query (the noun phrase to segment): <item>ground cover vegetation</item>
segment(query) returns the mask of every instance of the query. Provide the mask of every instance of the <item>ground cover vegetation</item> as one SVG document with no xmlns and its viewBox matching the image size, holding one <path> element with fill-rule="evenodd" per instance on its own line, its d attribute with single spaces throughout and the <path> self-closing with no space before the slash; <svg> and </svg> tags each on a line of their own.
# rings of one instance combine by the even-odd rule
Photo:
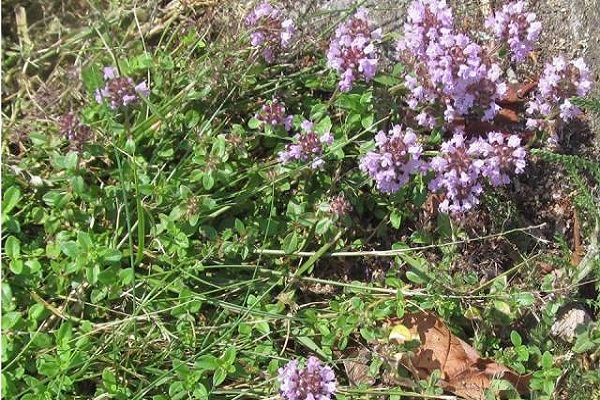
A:
<svg viewBox="0 0 600 400">
<path fill-rule="evenodd" d="M 2 118 L 2 397 L 20 399 L 350 399 L 373 398 L 406 399 L 600 399 L 599 250 L 600 224 L 599 161 L 566 146 L 571 139 L 589 147 L 598 138 L 585 124 L 587 116 L 600 115 L 600 101 L 589 96 L 596 80 L 584 58 L 545 54 L 537 40 L 544 26 L 524 1 L 502 2 L 479 16 L 482 24 L 466 25 L 459 9 L 442 0 L 416 0 L 406 4 L 397 30 L 381 27 L 363 3 L 341 9 L 295 8 L 280 2 L 219 2 L 184 0 L 143 4 L 114 2 L 3 3 Z"/>
</svg>

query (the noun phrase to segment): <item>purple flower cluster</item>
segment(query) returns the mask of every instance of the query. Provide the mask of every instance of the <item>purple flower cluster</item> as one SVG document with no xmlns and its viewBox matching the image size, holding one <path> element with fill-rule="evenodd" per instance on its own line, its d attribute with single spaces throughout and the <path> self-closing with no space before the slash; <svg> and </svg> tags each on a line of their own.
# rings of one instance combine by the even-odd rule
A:
<svg viewBox="0 0 600 400">
<path fill-rule="evenodd" d="M 424 0 L 420 1 L 413 1 L 409 6 L 407 12 L 408 16 L 407 21 L 404 25 L 404 37 L 398 42 L 397 49 L 401 54 L 405 52 L 410 55 L 418 59 L 425 59 L 427 55 L 427 50 L 430 43 L 439 40 L 442 34 L 451 32 L 453 29 L 453 15 L 452 10 L 447 4 L 445 0 Z"/>
<path fill-rule="evenodd" d="M 455 133 L 453 137 L 442 144 L 440 155 L 433 158 L 430 165 L 436 176 L 429 184 L 429 189 L 433 191 L 441 191 L 445 192 L 445 198 L 439 205 L 440 211 L 455 214 L 461 214 L 471 209 L 479 203 L 479 196 L 483 190 L 482 182 L 485 177 L 492 186 L 500 186 L 510 183 L 510 174 L 519 174 L 524 172 L 526 151 L 521 145 L 520 140 L 516 135 L 509 136 L 507 140 L 501 132 L 491 132 L 486 139 L 480 138 L 466 142 L 463 133 Z"/>
<path fill-rule="evenodd" d="M 403 130 L 399 125 L 395 125 L 387 134 L 380 130 L 375 137 L 375 141 L 378 148 L 377 151 L 369 151 L 360 161 L 359 167 L 362 171 L 366 172 L 375 180 L 377 188 L 384 193 L 394 193 L 408 183 L 411 175 L 419 172 L 423 169 L 423 164 L 420 158 L 422 151 L 422 146 L 416 142 L 416 134 L 410 129 Z"/>
<path fill-rule="evenodd" d="M 283 163 L 291 162 L 295 160 L 303 162 L 311 161 L 311 166 L 314 170 L 320 167 L 325 163 L 321 156 L 322 156 L 324 145 L 330 146 L 334 139 L 330 131 L 320 135 L 313 129 L 313 123 L 309 121 L 304 121 L 301 126 L 302 132 L 294 135 L 294 143 L 288 144 L 285 149 L 279 153 L 279 160 Z"/>
<path fill-rule="evenodd" d="M 312 356 L 307 359 L 305 368 L 299 368 L 297 360 L 292 360 L 284 367 L 279 369 L 278 380 L 280 383 L 280 392 L 284 399 L 289 400 L 330 400 L 336 389 L 336 384 L 334 371 L 329 367 L 323 365 L 316 357 Z"/>
<path fill-rule="evenodd" d="M 339 88 L 343 93 L 351 90 L 355 81 L 359 78 L 363 78 L 367 82 L 371 80 L 376 73 L 379 56 L 375 45 L 381 41 L 381 29 L 373 29 L 372 23 L 368 20 L 366 9 L 361 9 L 346 22 L 342 24 L 336 29 L 335 34 L 331 41 L 327 55 L 328 62 L 328 66 L 341 74 L 341 79 L 339 83 Z"/>
<path fill-rule="evenodd" d="M 246 26 L 253 29 L 250 35 L 251 46 L 262 47 L 262 55 L 265 60 L 270 63 L 274 61 L 277 52 L 289 46 L 293 36 L 296 32 L 294 24 L 291 19 L 284 19 L 281 10 L 267 2 L 262 2 L 255 7 L 246 17 L 245 22 Z"/>
<path fill-rule="evenodd" d="M 441 154 L 433 158 L 430 165 L 437 176 L 429 183 L 429 189 L 433 191 L 445 191 L 445 198 L 439 205 L 440 211 L 455 214 L 459 214 L 469 210 L 479 203 L 478 197 L 483 190 L 480 180 L 480 174 L 483 163 L 477 156 L 479 152 L 478 146 L 471 143 L 465 143 L 465 137 L 460 133 L 456 133 L 452 138 L 441 145 Z"/>
<path fill-rule="evenodd" d="M 520 174 L 524 171 L 526 164 L 526 157 L 527 153 L 525 148 L 521 146 L 521 139 L 516 135 L 511 135 L 507 137 L 501 132 L 489 132 L 487 140 L 483 139 L 477 139 L 481 156 L 483 156 L 484 162 L 481 168 L 482 175 L 487 178 L 490 184 L 495 187 L 510 184 L 510 174 Z"/>
<path fill-rule="evenodd" d="M 548 117 L 552 119 L 558 111 L 561 119 L 566 122 L 582 113 L 581 109 L 569 101 L 569 97 L 578 96 L 582 97 L 588 94 L 592 86 L 591 74 L 585 62 L 580 58 L 567 62 L 562 55 L 554 58 L 551 63 L 546 64 L 538 83 L 538 87 L 534 94 L 533 98 L 528 103 L 526 113 L 532 117 L 527 120 L 527 126 L 532 129 L 543 126 L 543 120 L 535 117 L 540 115 Z"/>
<path fill-rule="evenodd" d="M 120 77 L 117 68 L 113 67 L 105 67 L 103 71 L 105 83 L 105 87 L 96 90 L 95 94 L 96 102 L 101 103 L 107 101 L 112 109 L 116 109 L 130 105 L 134 105 L 138 103 L 141 97 L 148 97 L 149 91 L 145 80 L 136 85 L 132 79 L 128 77 Z"/>
<path fill-rule="evenodd" d="M 262 106 L 260 110 L 255 116 L 255 118 L 267 125 L 274 127 L 279 126 L 283 126 L 286 130 L 290 130 L 292 126 L 293 116 L 285 114 L 286 110 L 284 104 L 280 102 L 277 98 L 273 98 L 273 99 Z"/>
<path fill-rule="evenodd" d="M 90 138 L 91 134 L 91 130 L 89 126 L 81 122 L 79 118 L 71 111 L 62 116 L 59 120 L 59 125 L 60 131 L 70 143 L 71 148 L 78 150 L 81 150 L 83 146 Z"/>
<path fill-rule="evenodd" d="M 540 34 L 542 26 L 541 22 L 537 21 L 537 17 L 535 13 L 527 12 L 525 2 L 520 0 L 503 6 L 501 10 L 486 20 L 485 25 L 494 35 L 499 40 L 507 44 L 510 51 L 512 60 L 518 62 L 524 60 L 531 51 Z"/>
<path fill-rule="evenodd" d="M 340 195 L 333 197 L 329 203 L 329 211 L 333 217 L 334 216 L 340 218 L 346 215 L 350 211 L 353 209 L 350 203 L 342 193 Z"/>
<path fill-rule="evenodd" d="M 501 77 L 501 67 L 491 60 L 485 49 L 473 41 L 468 36 L 454 31 L 452 12 L 444 0 L 416 0 L 410 6 L 408 12 L 408 21 L 404 27 L 404 36 L 398 43 L 399 58 L 414 70 L 414 75 L 410 74 L 405 77 L 406 86 L 410 92 L 408 102 L 409 108 L 421 111 L 416 120 L 421 125 L 435 127 L 436 121 L 428 107 L 432 107 L 437 104 L 444 107 L 444 120 L 450 123 L 458 116 L 477 110 L 481 112 L 483 120 L 491 120 L 500 108 L 495 101 L 503 97 L 508 89 Z"/>
</svg>

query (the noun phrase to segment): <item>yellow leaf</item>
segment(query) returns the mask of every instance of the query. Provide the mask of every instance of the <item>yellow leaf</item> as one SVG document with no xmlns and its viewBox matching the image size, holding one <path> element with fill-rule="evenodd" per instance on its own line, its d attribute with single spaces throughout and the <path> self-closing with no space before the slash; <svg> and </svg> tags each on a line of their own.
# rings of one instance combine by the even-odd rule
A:
<svg viewBox="0 0 600 400">
<path fill-rule="evenodd" d="M 397 324 L 399 325 L 394 326 L 389 335 L 389 340 L 395 340 L 401 344 L 406 343 L 404 342 L 415 340 L 415 338 L 408 328 L 401 324 Z"/>
</svg>

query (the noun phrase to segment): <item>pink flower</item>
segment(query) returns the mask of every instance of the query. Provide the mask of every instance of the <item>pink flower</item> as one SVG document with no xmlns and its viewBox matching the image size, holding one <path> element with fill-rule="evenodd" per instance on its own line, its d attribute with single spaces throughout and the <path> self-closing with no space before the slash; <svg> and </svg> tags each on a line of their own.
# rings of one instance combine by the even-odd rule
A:
<svg viewBox="0 0 600 400">
<path fill-rule="evenodd" d="M 540 34 L 542 26 L 535 13 L 527 12 L 524 1 L 520 0 L 503 6 L 501 10 L 497 12 L 486 20 L 485 25 L 495 36 L 499 40 L 506 43 L 511 54 L 512 60 L 518 62 L 524 60 L 531 51 Z"/>
<path fill-rule="evenodd" d="M 361 9 L 346 22 L 337 28 L 335 34 L 330 43 L 329 49 L 327 53 L 328 67 L 333 69 L 340 73 L 342 78 L 339 83 L 339 88 L 343 93 L 351 90 L 355 81 L 360 78 L 368 82 L 376 75 L 379 58 L 378 51 L 375 46 L 381 39 L 381 29 L 373 29 L 372 25 L 367 16 L 366 10 Z"/>
<path fill-rule="evenodd" d="M 276 54 L 282 50 L 290 46 L 293 37 L 296 31 L 293 21 L 290 19 L 283 19 L 282 11 L 266 1 L 257 5 L 245 18 L 245 24 L 254 30 L 250 33 L 250 41 L 252 46 L 257 47 L 262 47 L 262 55 L 266 62 L 273 62 Z"/>
<path fill-rule="evenodd" d="M 392 130 L 387 133 L 379 131 L 375 137 L 377 151 L 369 151 L 360 161 L 359 168 L 370 175 L 375 180 L 377 189 L 385 193 L 395 193 L 408 183 L 411 175 L 418 173 L 422 170 L 423 164 L 420 159 L 422 151 L 422 146 L 416 142 L 416 134 L 409 128 L 403 131 L 402 127 L 398 125 L 393 125 Z"/>
</svg>

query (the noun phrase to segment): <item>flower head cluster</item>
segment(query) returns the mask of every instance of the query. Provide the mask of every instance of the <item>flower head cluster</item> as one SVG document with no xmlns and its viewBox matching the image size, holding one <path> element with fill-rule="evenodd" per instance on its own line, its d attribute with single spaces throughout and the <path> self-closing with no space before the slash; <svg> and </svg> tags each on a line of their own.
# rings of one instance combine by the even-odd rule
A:
<svg viewBox="0 0 600 400">
<path fill-rule="evenodd" d="M 525 170 L 527 150 L 521 146 L 521 139 L 516 135 L 511 135 L 507 137 L 502 132 L 489 132 L 487 139 L 479 139 L 475 142 L 475 146 L 479 146 L 480 155 L 484 158 L 484 163 L 481 168 L 482 175 L 487 178 L 490 184 L 495 187 L 509 184 L 511 180 L 510 175 L 515 174 L 520 174 Z"/>
<path fill-rule="evenodd" d="M 569 98 L 573 96 L 584 96 L 588 94 L 591 89 L 592 83 L 590 71 L 582 58 L 580 58 L 567 62 L 562 55 L 554 58 L 551 63 L 546 64 L 538 83 L 538 88 L 534 95 L 533 99 L 528 103 L 527 114 L 533 116 L 540 115 L 552 118 L 554 113 L 559 112 L 560 117 L 564 122 L 568 121 L 582 113 L 581 109 L 570 102 Z M 530 118 L 527 123 L 529 128 L 535 128 L 540 126 L 541 120 L 534 118 Z"/>
<path fill-rule="evenodd" d="M 350 211 L 353 209 L 350 203 L 343 194 L 334 197 L 330 200 L 329 205 L 329 211 L 333 217 L 334 216 L 340 218 L 346 215 Z"/>
<path fill-rule="evenodd" d="M 375 141 L 377 146 L 377 151 L 370 151 L 361 159 L 359 167 L 362 171 L 366 172 L 376 181 L 376 185 L 379 190 L 385 193 L 394 193 L 409 182 L 410 175 L 418 173 L 422 169 L 423 164 L 420 158 L 422 151 L 422 146 L 416 142 L 416 134 L 408 127 L 404 132 L 399 125 L 395 125 L 387 134 L 381 130 L 375 137 Z"/>
<path fill-rule="evenodd" d="M 328 62 L 328 66 L 341 74 L 341 79 L 339 83 L 339 88 L 342 92 L 346 92 L 352 89 L 354 83 L 358 78 L 362 78 L 367 82 L 371 80 L 376 73 L 379 56 L 375 45 L 381 41 L 381 29 L 373 29 L 372 23 L 368 20 L 366 9 L 361 9 L 346 22 L 342 24 L 336 29 L 335 34 L 331 41 L 327 55 Z"/>
<path fill-rule="evenodd" d="M 284 151 L 279 152 L 279 160 L 284 163 L 290 162 L 296 160 L 304 162 L 311 161 L 311 167 L 314 169 L 321 167 L 324 163 L 322 156 L 324 145 L 330 146 L 334 139 L 330 131 L 320 135 L 313 129 L 313 123 L 309 121 L 304 121 L 301 126 L 302 132 L 294 135 L 294 142 L 287 145 Z"/>
<path fill-rule="evenodd" d="M 409 6 L 407 11 L 408 17 L 408 22 L 404 24 L 404 37 L 398 42 L 397 49 L 402 57 L 411 56 L 421 59 L 425 58 L 429 44 L 438 40 L 443 33 L 447 33 L 453 31 L 453 15 L 452 10 L 447 4 L 445 0 L 423 0 L 421 1 L 413 1 Z"/>
<path fill-rule="evenodd" d="M 91 134 L 91 130 L 89 126 L 81 122 L 79 118 L 71 111 L 60 117 L 59 126 L 60 131 L 69 142 L 71 147 L 78 150 L 81 150 L 83 146 L 89 139 Z"/>
<path fill-rule="evenodd" d="M 306 362 L 305 367 L 299 368 L 297 360 L 292 360 L 284 367 L 279 369 L 278 379 L 280 383 L 280 392 L 284 399 L 289 400 L 330 400 L 336 389 L 336 384 L 334 371 L 329 367 L 324 365 L 315 357 L 311 355 Z"/>
<path fill-rule="evenodd" d="M 486 178 L 492 186 L 496 187 L 510 183 L 510 175 L 523 173 L 525 166 L 526 149 L 522 147 L 518 136 L 512 135 L 507 138 L 501 132 L 489 132 L 487 139 L 480 138 L 466 142 L 462 133 L 455 133 L 451 139 L 443 143 L 441 147 L 441 154 L 433 158 L 430 164 L 436 175 L 429 185 L 429 190 L 445 192 L 445 198 L 439 205 L 440 211 L 455 214 L 461 214 L 471 209 L 479 203 L 479 196 L 483 190 L 483 179 Z"/>
<path fill-rule="evenodd" d="M 285 114 L 286 110 L 284 104 L 280 102 L 277 98 L 273 98 L 272 100 L 263 105 L 255 117 L 257 119 L 265 124 L 273 127 L 278 126 L 283 126 L 286 130 L 290 130 L 292 125 L 293 116 Z"/>
<path fill-rule="evenodd" d="M 128 77 L 120 77 L 117 68 L 113 67 L 105 67 L 103 71 L 105 83 L 105 87 L 96 90 L 95 97 L 97 102 L 100 103 L 107 101 L 112 109 L 116 109 L 130 105 L 138 104 L 140 97 L 146 97 L 150 94 L 145 80 L 136 85 L 132 79 Z"/>
<path fill-rule="evenodd" d="M 485 25 L 494 35 L 497 39 L 507 44 L 510 51 L 512 60 L 517 62 L 524 60 L 531 51 L 540 34 L 542 26 L 541 22 L 537 21 L 537 17 L 535 13 L 527 12 L 524 0 L 518 0 L 503 6 L 501 10 L 486 20 Z"/>
<path fill-rule="evenodd" d="M 433 158 L 430 165 L 436 174 L 435 178 L 429 183 L 429 189 L 433 191 L 445 191 L 445 198 L 439 205 L 440 211 L 453 214 L 460 214 L 469 210 L 480 203 L 478 197 L 483 190 L 480 180 L 481 169 L 483 165 L 483 161 L 477 158 L 478 146 L 471 143 L 466 143 L 462 133 L 455 133 L 453 137 L 442 144 L 440 155 Z"/>
<path fill-rule="evenodd" d="M 290 19 L 284 19 L 281 10 L 267 2 L 261 2 L 246 16 L 245 25 L 253 29 L 250 35 L 251 46 L 262 47 L 262 55 L 266 62 L 273 62 L 278 51 L 289 46 L 292 38 L 296 31 L 293 21 Z"/>
<path fill-rule="evenodd" d="M 408 103 L 413 110 L 441 103 L 444 107 L 444 118 L 449 124 L 457 116 L 467 114 L 474 110 L 482 111 L 482 120 L 491 120 L 500 108 L 495 102 L 506 93 L 507 87 L 501 78 L 501 67 L 491 60 L 484 49 L 464 34 L 455 32 L 452 23 L 452 11 L 443 0 L 415 0 L 409 8 L 408 21 L 404 27 L 404 36 L 398 43 L 399 58 L 412 67 L 415 75 L 407 75 L 404 80 L 410 92 Z M 416 119 L 420 124 L 432 127 L 437 123 L 426 108 Z"/>
</svg>

